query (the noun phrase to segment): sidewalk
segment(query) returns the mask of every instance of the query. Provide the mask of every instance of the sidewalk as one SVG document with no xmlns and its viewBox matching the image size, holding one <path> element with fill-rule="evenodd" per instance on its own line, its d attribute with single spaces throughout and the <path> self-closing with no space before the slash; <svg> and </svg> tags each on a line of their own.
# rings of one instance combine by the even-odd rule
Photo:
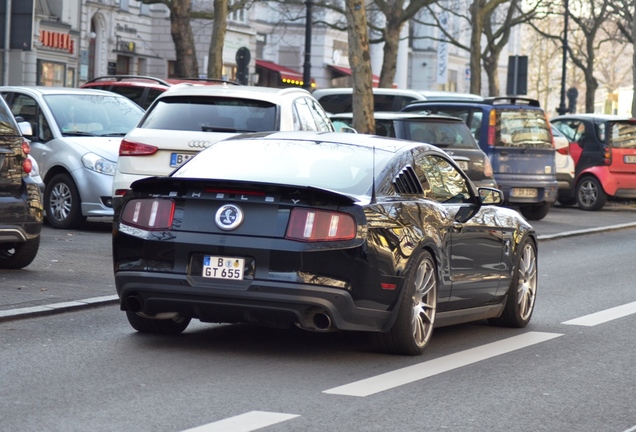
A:
<svg viewBox="0 0 636 432">
<path fill-rule="evenodd" d="M 0 322 L 33 317 L 107 305 L 114 305 L 118 303 L 112 270 L 111 243 L 111 223 L 93 220 L 83 231 L 54 230 L 47 226 L 43 230 L 40 249 L 35 261 L 24 270 L 0 270 Z M 538 235 L 539 241 L 550 241 L 566 237 L 583 235 L 611 230 L 636 228 L 636 204 L 622 204 L 610 203 L 603 210 L 596 212 L 586 212 L 577 209 L 557 206 L 551 209 L 546 218 L 532 223 Z"/>
</svg>

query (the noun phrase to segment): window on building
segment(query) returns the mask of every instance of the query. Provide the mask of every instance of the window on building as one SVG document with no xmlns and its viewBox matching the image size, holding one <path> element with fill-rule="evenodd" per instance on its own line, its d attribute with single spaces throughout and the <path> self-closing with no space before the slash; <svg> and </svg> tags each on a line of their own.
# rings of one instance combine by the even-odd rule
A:
<svg viewBox="0 0 636 432">
<path fill-rule="evenodd" d="M 38 60 L 37 65 L 38 71 L 37 84 L 45 86 L 66 86 L 66 69 L 65 64 L 61 63 L 47 62 L 49 61 Z"/>
</svg>

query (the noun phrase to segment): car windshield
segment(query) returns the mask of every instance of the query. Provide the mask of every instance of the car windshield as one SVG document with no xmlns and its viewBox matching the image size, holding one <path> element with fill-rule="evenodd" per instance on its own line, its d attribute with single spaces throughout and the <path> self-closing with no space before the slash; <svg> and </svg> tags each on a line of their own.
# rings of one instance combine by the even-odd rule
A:
<svg viewBox="0 0 636 432">
<path fill-rule="evenodd" d="M 374 159 L 378 170 L 386 164 L 392 153 L 376 149 L 374 157 L 372 148 L 356 147 L 331 143 L 319 143 L 311 141 L 265 140 L 230 140 L 218 142 L 200 153 L 175 172 L 173 177 L 224 179 L 301 186 L 311 186 L 335 191 L 351 195 L 365 195 L 371 187 L 373 171 L 372 166 Z"/>
<path fill-rule="evenodd" d="M 414 141 L 433 144 L 438 147 L 443 148 L 451 147 L 456 148 L 477 149 L 478 147 L 467 126 L 462 122 L 441 122 L 423 121 L 404 121 L 405 138 Z"/>
<path fill-rule="evenodd" d="M 548 123 L 542 110 L 524 109 L 510 108 L 512 109 L 498 109 L 496 119 L 496 130 L 495 145 L 508 147 L 537 148 L 552 148 L 552 141 Z"/>
<path fill-rule="evenodd" d="M 636 122 L 626 121 L 620 122 L 610 122 L 609 126 L 611 129 L 611 137 L 609 141 L 609 145 L 614 148 L 629 148 L 633 149 L 636 148 Z"/>
<path fill-rule="evenodd" d="M 160 98 L 147 114 L 140 127 L 148 129 L 158 129 L 213 132 L 261 132 L 278 130 L 277 121 L 277 105 L 263 101 L 239 98 L 219 97 L 180 97 L 166 97 Z"/>
<path fill-rule="evenodd" d="M 63 135 L 92 136 L 122 136 L 135 127 L 143 115 L 143 111 L 140 107 L 124 97 L 103 95 L 58 94 L 54 95 L 46 95 L 44 98 L 52 113 L 59 128 Z"/>
</svg>

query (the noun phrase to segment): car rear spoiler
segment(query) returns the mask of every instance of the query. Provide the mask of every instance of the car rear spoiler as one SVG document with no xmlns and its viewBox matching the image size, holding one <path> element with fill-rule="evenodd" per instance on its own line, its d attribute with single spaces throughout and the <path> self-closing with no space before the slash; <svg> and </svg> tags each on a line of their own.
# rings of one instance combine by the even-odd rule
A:
<svg viewBox="0 0 636 432">
<path fill-rule="evenodd" d="M 331 190 L 304 185 L 288 185 L 271 183 L 218 179 L 181 178 L 162 176 L 156 176 L 137 180 L 131 184 L 132 193 L 169 195 L 184 196 L 194 190 L 207 191 L 218 191 L 222 190 L 231 191 L 237 191 L 234 193 L 257 194 L 271 194 L 283 197 L 291 197 L 296 195 L 303 200 L 309 199 L 313 200 L 325 200 L 341 204 L 349 205 L 359 201 L 358 197 Z"/>
</svg>

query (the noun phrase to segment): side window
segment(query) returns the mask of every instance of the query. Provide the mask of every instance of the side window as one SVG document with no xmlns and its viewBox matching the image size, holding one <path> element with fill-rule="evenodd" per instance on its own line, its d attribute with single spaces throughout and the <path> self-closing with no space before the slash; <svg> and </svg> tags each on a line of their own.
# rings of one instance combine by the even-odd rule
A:
<svg viewBox="0 0 636 432">
<path fill-rule="evenodd" d="M 304 98 L 313 116 L 319 131 L 325 132 L 329 132 L 334 131 L 332 124 L 324 110 L 317 101 L 309 98 Z"/>
<path fill-rule="evenodd" d="M 33 133 L 40 140 L 44 142 L 49 141 L 53 137 L 48 122 L 41 112 L 37 103 L 34 99 L 26 95 L 16 94 L 11 105 L 11 110 L 14 116 L 20 116 L 30 123 L 32 127 Z"/>
<path fill-rule="evenodd" d="M 302 97 L 294 100 L 294 111 L 297 116 L 298 121 L 294 120 L 295 127 L 298 126 L 295 130 L 314 131 L 319 130 L 317 126 L 306 98 Z"/>
<path fill-rule="evenodd" d="M 334 95 L 326 95 L 322 97 L 319 101 L 320 104 L 326 112 L 333 114 L 337 113 L 350 112 L 352 111 L 352 94 L 336 94 Z"/>
<path fill-rule="evenodd" d="M 554 122 L 554 126 L 561 132 L 565 135 L 570 142 L 582 143 L 585 133 L 585 126 L 582 122 L 574 120 L 576 121 L 558 121 Z"/>
<path fill-rule="evenodd" d="M 457 169 L 448 161 L 443 157 L 432 155 L 422 155 L 416 159 L 416 172 L 424 189 L 424 195 L 440 203 L 466 203 L 471 201 L 471 195 L 465 179 Z"/>
</svg>

